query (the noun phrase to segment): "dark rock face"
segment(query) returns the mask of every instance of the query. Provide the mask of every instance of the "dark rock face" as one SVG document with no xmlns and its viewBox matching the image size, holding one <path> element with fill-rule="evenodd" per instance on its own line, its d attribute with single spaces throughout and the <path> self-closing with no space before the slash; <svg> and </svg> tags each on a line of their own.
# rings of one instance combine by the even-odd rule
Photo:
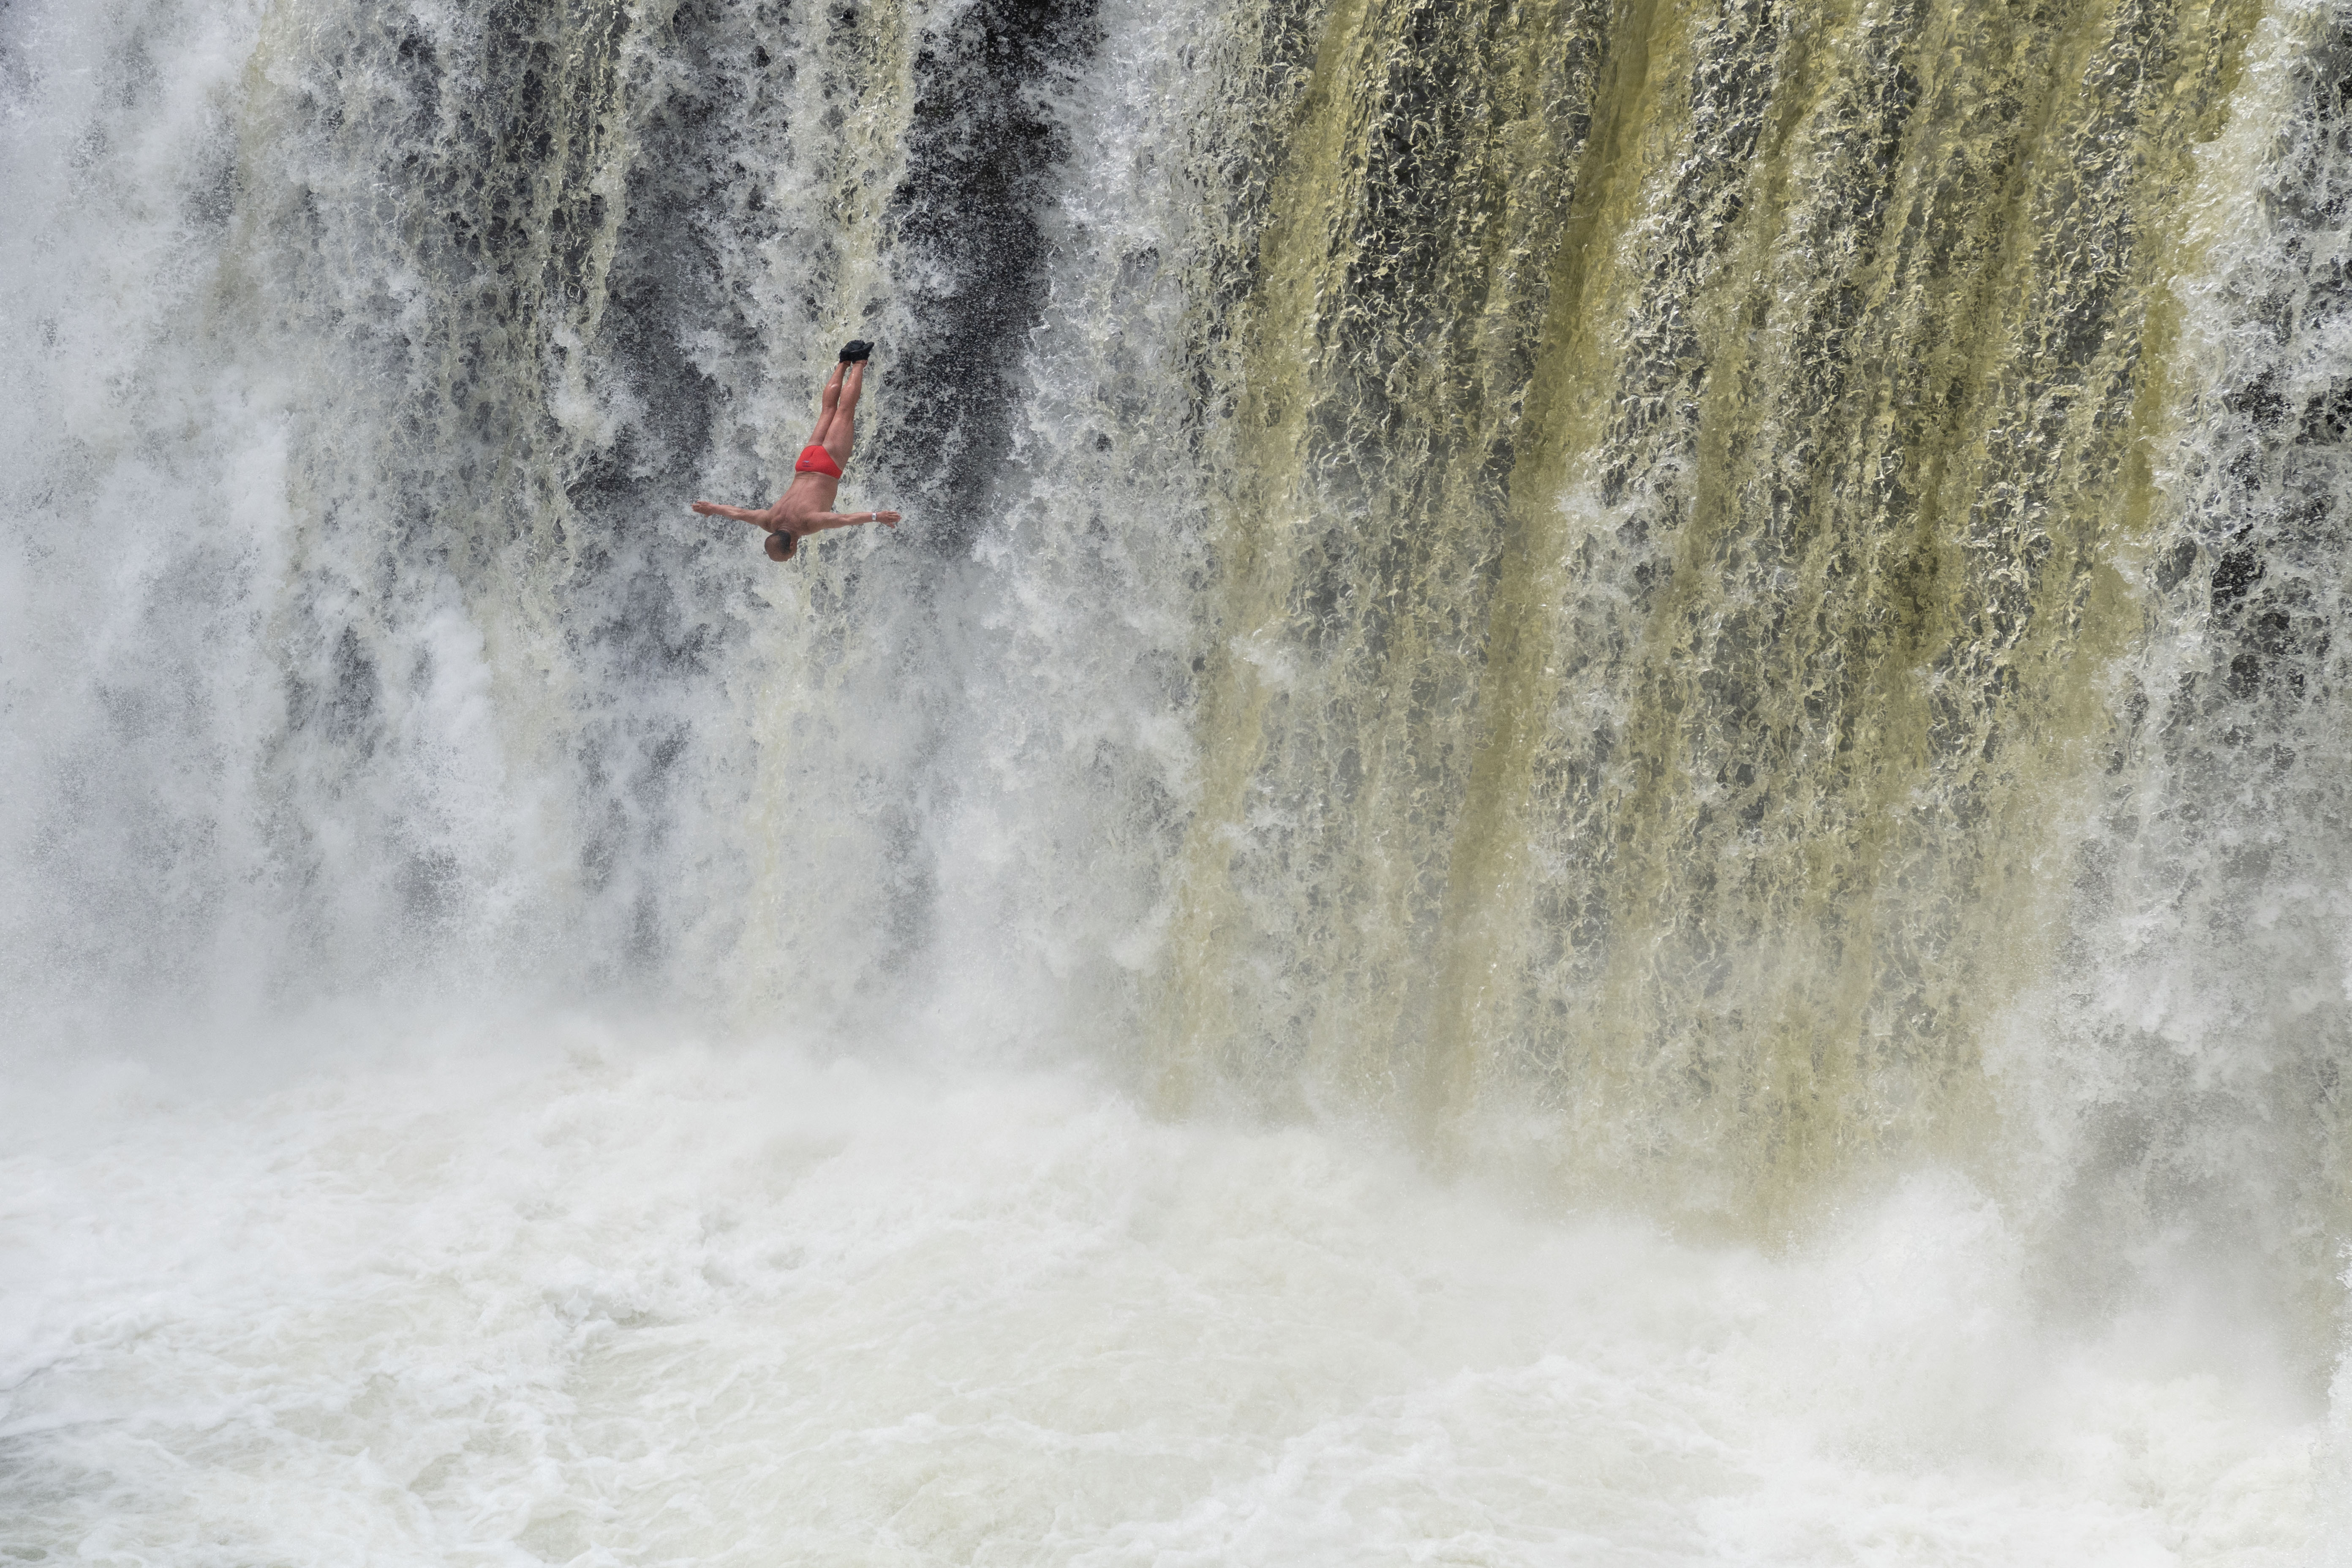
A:
<svg viewBox="0 0 2352 1568">
<path fill-rule="evenodd" d="M 967 550 L 982 522 L 982 505 L 1009 444 L 1017 361 L 1044 299 L 1046 257 L 1040 218 L 1067 143 L 1046 102 L 1056 80 L 1084 60 L 1096 41 L 1093 0 L 982 0 L 928 43 L 916 58 L 918 89 L 905 181 L 892 197 L 899 277 L 922 331 L 889 359 L 901 414 L 892 429 L 892 467 L 920 486 L 933 521 L 921 536 L 944 552 Z"/>
</svg>

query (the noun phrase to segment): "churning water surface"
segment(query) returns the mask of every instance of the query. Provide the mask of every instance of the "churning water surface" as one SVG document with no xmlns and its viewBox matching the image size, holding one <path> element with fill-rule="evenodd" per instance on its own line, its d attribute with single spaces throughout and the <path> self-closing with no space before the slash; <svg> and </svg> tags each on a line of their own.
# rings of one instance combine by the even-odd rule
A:
<svg viewBox="0 0 2352 1568">
<path fill-rule="evenodd" d="M 720 1049 L 577 1020 L 510 1030 L 424 1030 L 390 1057 L 223 1099 L 121 1070 L 10 1115 L 7 1540 L 18 1557 L 153 1563 L 2137 1563 L 2303 1562 L 2322 1520 L 2321 1415 L 2227 1294 L 2195 1289 L 2090 1328 L 2052 1327 L 2012 1227 L 1964 1180 L 1927 1172 L 1848 1206 L 1796 1247 L 1678 1245 L 1645 1224 L 1533 1213 L 1520 1193 L 1433 1182 L 1391 1148 L 1344 1128 L 1159 1122 L 1080 1075 L 824 1065 L 779 1041 Z M 306 1041 L 353 1047 L 348 1021 Z"/>
</svg>

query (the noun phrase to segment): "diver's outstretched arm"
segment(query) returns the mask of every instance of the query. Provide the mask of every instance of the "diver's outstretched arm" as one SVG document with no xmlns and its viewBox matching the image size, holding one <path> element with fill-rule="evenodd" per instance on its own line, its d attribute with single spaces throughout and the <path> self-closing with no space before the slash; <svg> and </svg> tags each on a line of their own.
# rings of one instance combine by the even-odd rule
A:
<svg viewBox="0 0 2352 1568">
<path fill-rule="evenodd" d="M 864 525 L 869 522 L 877 522 L 894 529 L 902 519 L 902 514 L 894 510 L 862 510 L 848 513 L 826 512 L 814 514 L 800 521 L 795 531 L 804 534 L 825 530 Z"/>
<path fill-rule="evenodd" d="M 775 508 L 761 510 L 747 509 L 696 500 L 691 505 L 691 510 L 698 514 L 723 518 L 745 522 L 753 526 L 772 531 L 778 525 L 776 521 L 781 510 L 781 503 Z"/>
</svg>

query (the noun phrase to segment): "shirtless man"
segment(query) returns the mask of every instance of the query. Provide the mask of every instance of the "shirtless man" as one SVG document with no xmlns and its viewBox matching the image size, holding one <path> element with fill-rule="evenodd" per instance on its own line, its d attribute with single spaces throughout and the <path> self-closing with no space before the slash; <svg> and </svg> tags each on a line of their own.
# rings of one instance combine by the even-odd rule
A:
<svg viewBox="0 0 2352 1568">
<path fill-rule="evenodd" d="M 793 558 L 800 540 L 814 532 L 877 521 L 895 528 L 902 515 L 896 511 L 881 510 L 844 514 L 830 510 L 854 440 L 854 413 L 862 391 L 863 377 L 872 344 L 856 340 L 841 350 L 840 360 L 824 388 L 820 420 L 795 464 L 795 475 L 784 495 L 766 510 L 750 510 L 696 500 L 690 508 L 696 513 L 743 521 L 768 531 L 762 547 L 770 560 L 781 563 Z"/>
</svg>

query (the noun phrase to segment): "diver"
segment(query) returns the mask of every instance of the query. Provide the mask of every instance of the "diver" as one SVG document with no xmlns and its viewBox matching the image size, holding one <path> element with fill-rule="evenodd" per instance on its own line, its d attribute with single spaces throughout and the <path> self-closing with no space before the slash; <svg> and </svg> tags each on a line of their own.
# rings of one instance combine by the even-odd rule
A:
<svg viewBox="0 0 2352 1568">
<path fill-rule="evenodd" d="M 840 350 L 840 358 L 824 389 L 820 416 L 810 440 L 797 458 L 793 479 L 785 493 L 770 508 L 756 510 L 696 500 L 690 509 L 698 514 L 740 521 L 767 531 L 763 549 L 770 560 L 781 563 L 794 557 L 801 540 L 816 531 L 877 521 L 895 529 L 902 514 L 886 510 L 842 514 L 830 510 L 854 441 L 854 416 L 873 344 L 855 340 Z"/>
</svg>

